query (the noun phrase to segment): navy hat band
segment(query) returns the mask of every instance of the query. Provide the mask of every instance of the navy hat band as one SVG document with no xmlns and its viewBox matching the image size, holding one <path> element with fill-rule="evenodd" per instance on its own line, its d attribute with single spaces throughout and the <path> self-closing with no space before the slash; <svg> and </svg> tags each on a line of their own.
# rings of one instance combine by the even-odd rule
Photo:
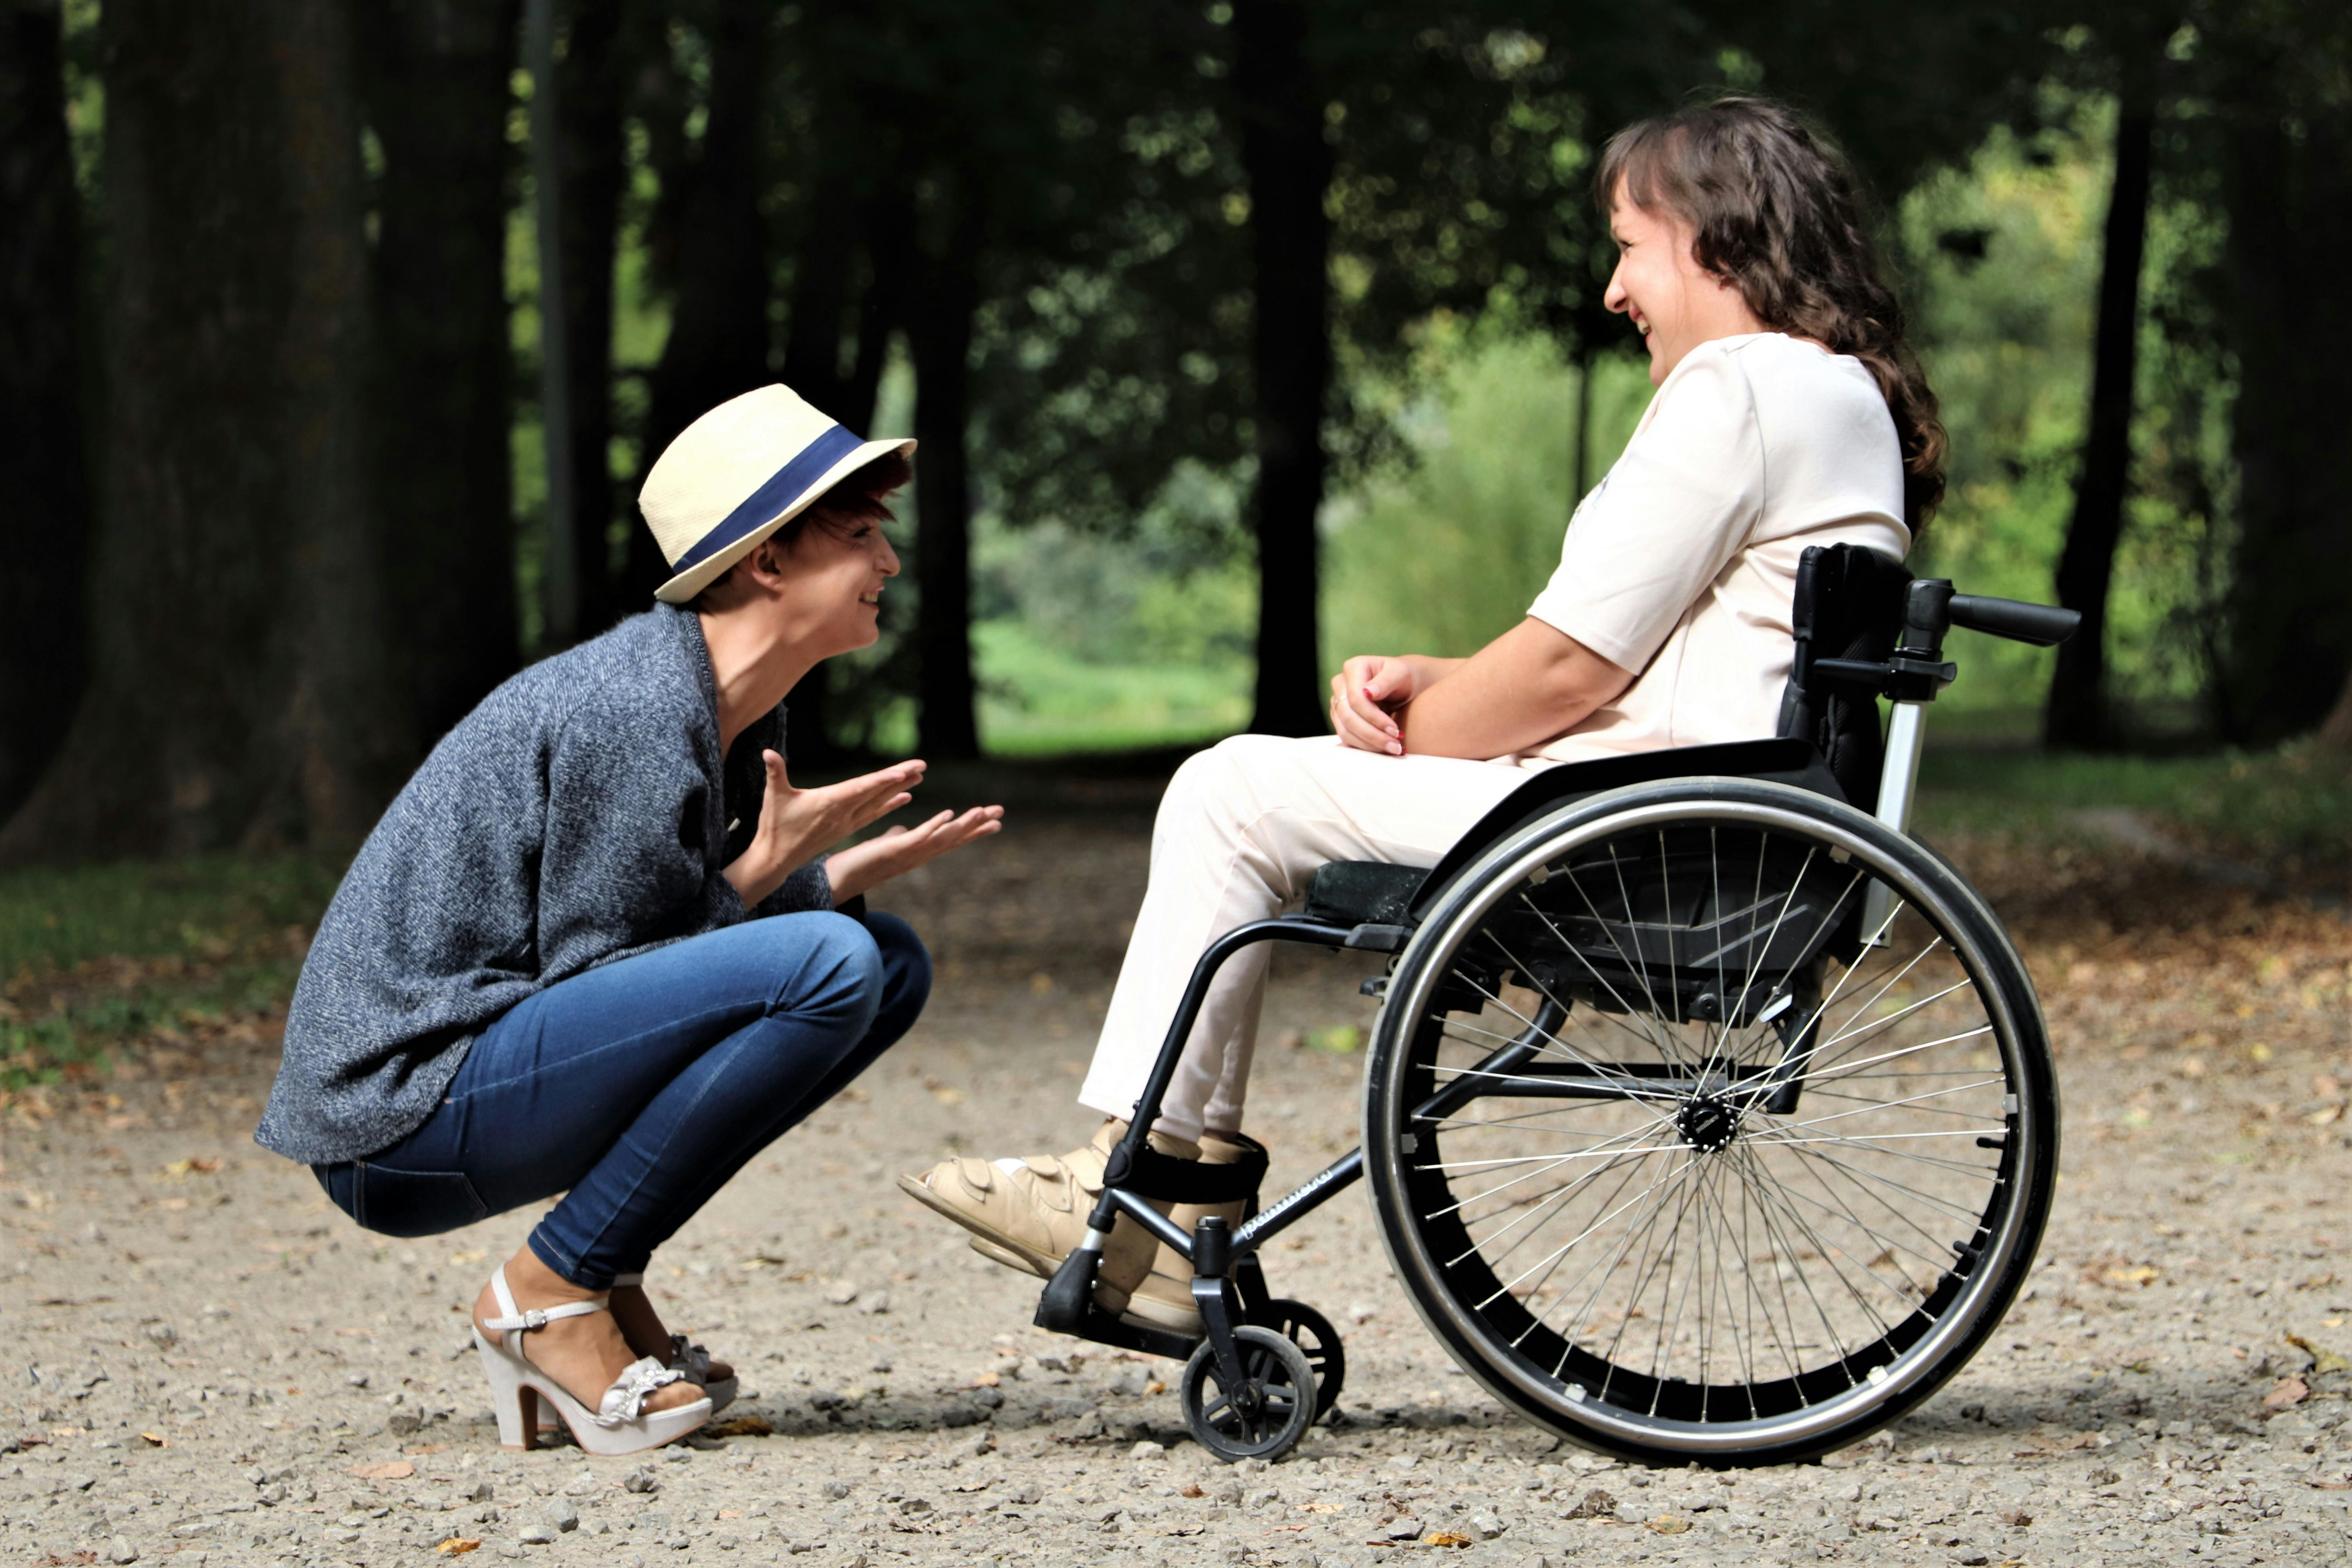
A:
<svg viewBox="0 0 2352 1568">
<path fill-rule="evenodd" d="M 732 545 L 781 514 L 843 458 L 863 445 L 863 437 L 836 423 L 809 444 L 671 564 L 675 572 L 685 572 Z"/>
</svg>

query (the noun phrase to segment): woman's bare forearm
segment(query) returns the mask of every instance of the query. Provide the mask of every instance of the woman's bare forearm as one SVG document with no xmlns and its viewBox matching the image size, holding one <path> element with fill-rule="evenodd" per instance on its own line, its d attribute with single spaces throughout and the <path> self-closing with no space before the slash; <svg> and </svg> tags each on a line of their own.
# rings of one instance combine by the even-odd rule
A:
<svg viewBox="0 0 2352 1568">
<path fill-rule="evenodd" d="M 1446 660 L 1443 678 L 1425 687 L 1417 685 L 1414 698 L 1400 712 L 1405 754 L 1486 759 L 1528 750 L 1562 734 L 1623 691 L 1632 675 L 1544 622 L 1528 618 L 1467 660 Z"/>
</svg>

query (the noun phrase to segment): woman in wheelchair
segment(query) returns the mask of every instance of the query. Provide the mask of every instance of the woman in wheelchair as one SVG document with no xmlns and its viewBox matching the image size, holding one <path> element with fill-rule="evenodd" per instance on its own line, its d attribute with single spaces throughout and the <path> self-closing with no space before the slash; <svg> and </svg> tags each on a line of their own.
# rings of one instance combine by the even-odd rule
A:
<svg viewBox="0 0 2352 1568">
<path fill-rule="evenodd" d="M 1374 653 L 1349 659 L 1331 683 L 1331 738 L 1234 737 L 1187 761 L 1171 783 L 1156 819 L 1149 884 L 1079 1103 L 1106 1119 L 1087 1144 L 1062 1156 L 948 1160 L 900 1186 L 973 1234 L 978 1251 L 1045 1276 L 1077 1244 L 1200 954 L 1219 935 L 1291 905 L 1326 862 L 1379 860 L 1427 868 L 1533 770 L 1594 757 L 1772 737 L 1791 668 L 1791 599 L 1801 556 L 1810 546 L 1856 545 L 1899 560 L 1941 490 L 1945 439 L 1859 214 L 1852 175 L 1822 140 L 1780 105 L 1749 98 L 1724 99 L 1627 127 L 1606 146 L 1594 187 L 1619 252 L 1605 301 L 1643 336 L 1656 392 L 1624 455 L 1576 511 L 1557 570 L 1519 623 L 1468 659 Z M 1161 1155 L 1219 1164 L 1264 1159 L 1240 1130 L 1267 959 L 1260 945 L 1226 961 L 1209 991 L 1150 1137 Z M 1138 1325 L 1198 1334 L 1191 1263 L 1124 1217 L 1103 1249 L 1095 1301 Z M 1171 1218 L 1188 1234 L 1207 1207 L 1183 1205 Z"/>
</svg>

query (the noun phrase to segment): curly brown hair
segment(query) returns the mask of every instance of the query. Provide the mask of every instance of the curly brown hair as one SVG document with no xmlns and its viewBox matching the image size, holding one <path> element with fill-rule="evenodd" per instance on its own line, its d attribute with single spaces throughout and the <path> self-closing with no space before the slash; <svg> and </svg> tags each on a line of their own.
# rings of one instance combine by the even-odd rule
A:
<svg viewBox="0 0 2352 1568">
<path fill-rule="evenodd" d="M 1864 219 L 1862 196 L 1853 169 L 1827 136 L 1786 105 L 1759 96 L 1727 95 L 1628 125 L 1608 141 L 1595 172 L 1594 196 L 1605 215 L 1622 188 L 1626 200 L 1645 210 L 1665 209 L 1694 225 L 1694 257 L 1701 267 L 1738 287 L 1749 310 L 1769 329 L 1809 339 L 1863 361 L 1877 382 L 1896 426 L 1906 473 L 1906 521 L 1915 537 L 1944 495 L 1948 435 L 1938 418 L 1937 400 L 1906 340 L 1904 313 L 1893 290 L 1883 281 L 1877 252 Z"/>
</svg>

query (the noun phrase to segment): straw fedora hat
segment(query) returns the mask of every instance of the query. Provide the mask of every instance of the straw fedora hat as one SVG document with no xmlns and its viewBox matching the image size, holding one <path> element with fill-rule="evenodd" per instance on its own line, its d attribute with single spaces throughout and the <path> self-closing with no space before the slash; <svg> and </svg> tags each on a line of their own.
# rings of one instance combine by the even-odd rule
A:
<svg viewBox="0 0 2352 1568">
<path fill-rule="evenodd" d="M 666 448 L 645 478 L 638 507 L 675 574 L 656 591 L 659 601 L 686 603 L 745 555 L 853 472 L 887 453 L 912 454 L 914 441 L 866 441 L 780 383 L 739 395 L 699 416 Z"/>
</svg>

